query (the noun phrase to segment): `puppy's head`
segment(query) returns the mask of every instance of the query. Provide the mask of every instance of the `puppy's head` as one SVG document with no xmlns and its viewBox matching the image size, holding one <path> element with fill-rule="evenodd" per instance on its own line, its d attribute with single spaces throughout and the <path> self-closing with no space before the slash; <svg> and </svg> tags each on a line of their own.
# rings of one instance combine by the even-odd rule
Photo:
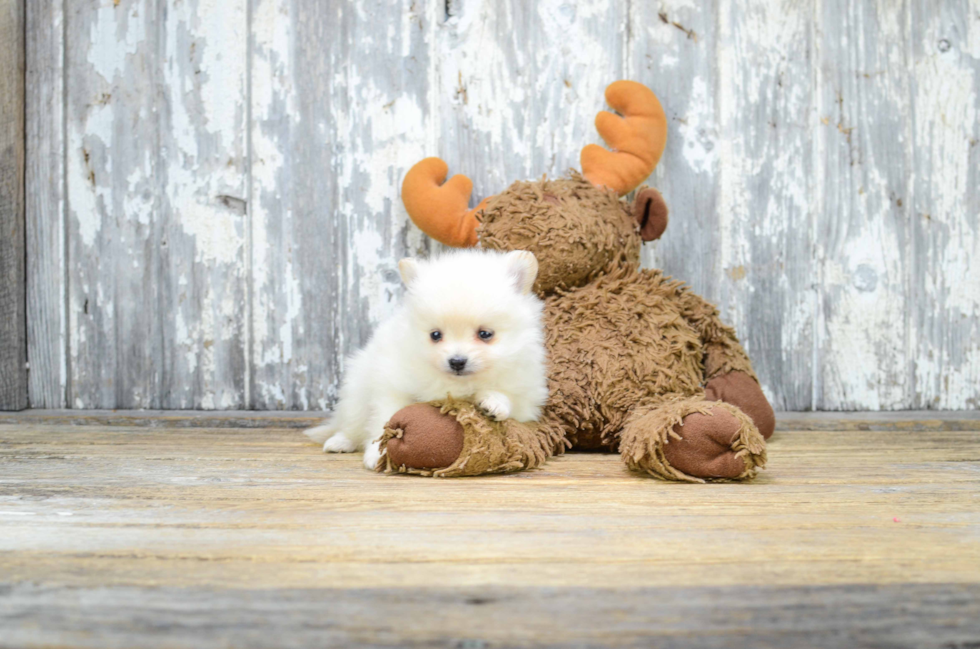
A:
<svg viewBox="0 0 980 649">
<path fill-rule="evenodd" d="M 467 250 L 449 254 L 434 260 L 403 259 L 399 264 L 400 273 L 408 290 L 406 299 L 413 332 L 427 362 L 437 370 L 453 377 L 469 377 L 490 373 L 504 362 L 514 359 L 528 344 L 540 341 L 540 302 L 530 292 L 537 274 L 537 263 L 533 254 L 523 251 L 502 253 L 474 250 Z"/>
</svg>

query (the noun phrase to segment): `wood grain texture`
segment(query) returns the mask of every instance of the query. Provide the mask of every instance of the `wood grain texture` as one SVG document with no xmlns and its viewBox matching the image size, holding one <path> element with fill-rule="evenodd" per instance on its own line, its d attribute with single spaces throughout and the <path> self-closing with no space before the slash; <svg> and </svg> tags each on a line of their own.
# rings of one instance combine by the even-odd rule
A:
<svg viewBox="0 0 980 649">
<path fill-rule="evenodd" d="M 160 374 L 160 393 L 142 407 L 225 409 L 246 407 L 247 250 L 247 38 L 248 28 L 246 0 L 180 2 L 158 0 L 156 20 L 160 73 L 158 85 L 157 132 L 160 147 L 159 194 L 162 198 L 160 238 L 152 241 L 158 248 L 161 283 L 155 287 L 159 297 L 155 310 L 163 331 Z"/>
<path fill-rule="evenodd" d="M 239 590 L 218 592 L 206 589 L 108 587 L 68 588 L 21 584 L 0 592 L 0 622 L 7 630 L 7 641 L 16 646 L 105 647 L 192 647 L 223 645 L 239 647 L 458 647 L 463 648 L 584 646 L 754 649 L 796 647 L 823 649 L 855 648 L 942 649 L 973 647 L 980 634 L 980 586 L 962 584 L 870 586 L 597 589 L 593 588 L 419 587 L 399 589 L 332 589 L 328 588 Z"/>
<path fill-rule="evenodd" d="M 27 326 L 25 288 L 25 223 L 24 219 L 25 127 L 25 23 L 24 4 L 19 0 L 0 0 L 0 410 L 19 410 L 28 406 L 27 343 Z"/>
<path fill-rule="evenodd" d="M 659 636 L 666 646 L 957 646 L 977 640 L 980 598 L 980 541 L 977 537 L 980 425 L 971 430 L 780 432 L 771 442 L 770 467 L 752 484 L 674 485 L 632 474 L 611 454 L 574 454 L 548 462 L 542 470 L 508 476 L 445 480 L 380 475 L 364 470 L 355 456 L 327 456 L 293 429 L 144 428 L 22 424 L 0 426 L 0 627 L 12 645 L 115 646 L 264 645 L 337 645 L 518 646 L 580 644 L 647 646 Z"/>
<path fill-rule="evenodd" d="M 829 0 L 821 5 L 822 40 L 817 44 L 820 64 L 817 71 L 819 125 L 816 130 L 818 223 L 815 235 L 822 293 L 817 316 L 820 339 L 818 344 L 819 374 L 815 394 L 815 408 L 852 410 L 865 404 L 874 409 L 898 409 L 908 404 L 909 334 L 907 318 L 910 304 L 906 290 L 909 248 L 908 189 L 912 164 L 908 157 L 911 122 L 908 107 L 909 81 L 907 53 L 906 6 L 889 3 L 857 3 Z"/>
<path fill-rule="evenodd" d="M 671 222 L 666 235 L 645 261 L 688 284 L 718 305 L 724 320 L 735 327 L 775 408 L 798 409 L 811 407 L 814 296 L 811 263 L 811 167 L 810 152 L 812 95 L 810 65 L 812 19 L 808 6 L 797 2 L 705 3 L 639 3 L 633 12 L 630 51 L 633 76 L 658 90 L 666 103 L 671 129 L 667 153 L 654 179 L 661 186 L 671 207 Z"/>
<path fill-rule="evenodd" d="M 298 431 L 277 429 L 199 429 L 29 425 L 0 427 L 0 460 L 4 468 L 0 497 L 4 534 L 0 536 L 0 573 L 10 582 L 28 581 L 85 587 L 106 586 L 242 588 L 465 586 L 607 587 L 928 583 L 980 583 L 980 544 L 972 531 L 980 522 L 976 504 L 980 430 L 919 432 L 869 431 L 780 432 L 770 446 L 770 467 L 752 483 L 702 486 L 663 483 L 627 471 L 616 455 L 574 454 L 548 462 L 543 469 L 507 477 L 443 480 L 377 475 L 363 469 L 355 455 L 325 455 Z"/>
<path fill-rule="evenodd" d="M 685 282 L 708 299 L 717 300 L 725 280 L 717 255 L 720 249 L 718 222 L 719 147 L 725 136 L 721 128 L 717 92 L 720 72 L 717 65 L 720 46 L 717 19 L 719 4 L 715 2 L 692 3 L 671 1 L 662 3 L 634 3 L 631 18 L 629 56 L 631 77 L 655 89 L 668 117 L 668 140 L 662 162 L 648 181 L 667 197 L 670 213 L 668 228 L 661 240 L 643 246 L 643 260 L 646 266 L 659 268 Z"/>
<path fill-rule="evenodd" d="M 579 153 L 586 144 L 601 141 L 593 126 L 596 114 L 604 108 L 604 87 L 624 74 L 628 27 L 627 3 L 603 0 L 524 2 L 517 0 L 466 0 L 451 3 L 438 40 L 439 156 L 446 160 L 451 173 L 464 173 L 474 182 L 472 206 L 485 196 L 504 190 L 516 180 L 562 176 L 570 168 L 579 168 Z"/>
<path fill-rule="evenodd" d="M 32 404 L 43 407 L 328 409 L 335 401 L 346 355 L 359 346 L 402 293 L 395 266 L 401 256 L 439 251 L 408 220 L 398 198 L 401 178 L 416 160 L 435 154 L 475 182 L 473 202 L 520 179 L 560 175 L 577 164 L 582 145 L 599 140 L 592 123 L 607 83 L 624 75 L 645 82 L 660 95 L 671 122 L 667 150 L 650 183 L 662 188 L 673 215 L 664 239 L 645 249 L 644 258 L 714 300 L 745 343 L 768 396 L 779 410 L 964 409 L 980 404 L 980 289 L 973 279 L 980 250 L 980 119 L 980 6 L 978 0 L 685 2 L 424 0 L 384 2 L 100 0 L 81 4 L 41 0 L 28 6 L 28 275 L 30 388 Z"/>
<path fill-rule="evenodd" d="M 245 240 L 245 40 L 246 16 L 244 1 L 230 3 L 127 1 L 71 5 L 67 49 L 67 156 L 69 285 L 68 289 L 70 405 L 78 408 L 109 404 L 116 407 L 223 408 L 244 406 Z"/>
<path fill-rule="evenodd" d="M 909 276 L 910 381 L 912 388 L 908 401 L 911 407 L 948 408 L 958 403 L 967 408 L 980 408 L 980 280 L 980 162 L 980 0 L 950 2 L 911 1 L 909 13 L 909 47 L 912 57 L 910 88 L 912 118 L 910 155 L 915 173 L 909 187 L 912 197 L 907 213 L 911 238 Z"/>
<path fill-rule="evenodd" d="M 67 8 L 65 53 L 67 250 L 68 387 L 67 402 L 75 409 L 109 402 L 118 407 L 144 407 L 160 402 L 163 329 L 158 304 L 164 281 L 157 251 L 162 238 L 162 201 L 160 179 L 163 175 L 157 129 L 157 18 L 155 1 L 125 1 L 115 6 L 110 2 L 72 4 Z"/>
<path fill-rule="evenodd" d="M 434 152 L 434 138 L 428 133 L 437 119 L 430 112 L 433 53 L 427 48 L 442 17 L 441 6 L 431 2 L 339 2 L 255 0 L 252 7 L 251 148 L 252 160 L 251 217 L 252 345 L 249 407 L 325 409 L 335 402 L 345 357 L 365 343 L 375 323 L 391 312 L 402 290 L 396 262 L 412 251 L 425 250 L 424 237 L 410 225 L 399 199 L 401 177 L 414 162 Z"/>
<path fill-rule="evenodd" d="M 68 368 L 68 324 L 66 315 L 67 265 L 67 241 L 64 118 L 64 67 L 65 29 L 63 0 L 33 0 L 26 3 L 27 39 L 26 149 L 27 153 L 26 184 L 27 291 L 30 404 L 36 408 L 62 408 L 67 406 Z"/>
<path fill-rule="evenodd" d="M 812 14 L 805 2 L 785 1 L 747 4 L 723 3 L 719 13 L 718 89 L 719 127 L 726 135 L 719 147 L 718 220 L 720 235 L 717 246 L 702 254 L 723 277 L 718 303 L 724 319 L 735 327 L 777 409 L 807 409 L 813 385 L 813 324 L 809 315 L 814 304 L 812 247 L 811 179 L 812 175 L 810 115 L 814 101 L 811 83 Z"/>
</svg>

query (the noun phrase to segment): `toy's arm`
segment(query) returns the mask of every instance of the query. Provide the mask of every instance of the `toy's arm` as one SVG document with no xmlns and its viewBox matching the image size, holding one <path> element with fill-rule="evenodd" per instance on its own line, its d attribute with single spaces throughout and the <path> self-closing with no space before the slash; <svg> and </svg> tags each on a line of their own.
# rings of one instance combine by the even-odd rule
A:
<svg viewBox="0 0 980 649">
<path fill-rule="evenodd" d="M 441 477 L 455 477 L 510 472 L 538 467 L 553 455 L 561 453 L 568 444 L 562 429 L 544 418 L 540 421 L 523 423 L 510 419 L 495 421 L 472 404 L 447 398 L 446 400 L 411 405 L 397 412 L 386 425 L 380 448 L 386 451 L 376 471 L 409 473 Z"/>
</svg>

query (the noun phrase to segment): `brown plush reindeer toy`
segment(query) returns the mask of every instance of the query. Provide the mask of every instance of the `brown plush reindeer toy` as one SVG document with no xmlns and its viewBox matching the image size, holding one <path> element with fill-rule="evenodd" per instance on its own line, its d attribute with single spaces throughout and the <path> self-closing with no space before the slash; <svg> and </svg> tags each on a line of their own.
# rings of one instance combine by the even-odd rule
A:
<svg viewBox="0 0 980 649">
<path fill-rule="evenodd" d="M 402 197 L 410 217 L 425 233 L 450 246 L 532 251 L 540 264 L 534 290 L 544 301 L 550 397 L 539 423 L 496 422 L 472 405 L 451 399 L 403 408 L 389 421 L 382 439 L 383 454 L 377 470 L 447 477 L 509 472 L 536 467 L 565 448 L 618 451 L 629 469 L 676 481 L 733 480 L 752 478 L 766 460 L 766 440 L 774 430 L 774 414 L 732 329 L 722 323 L 715 307 L 659 271 L 640 269 L 640 242 L 659 239 L 667 225 L 667 207 L 658 191 L 642 187 L 631 201 L 620 200 L 653 171 L 664 149 L 667 130 L 665 114 L 655 94 L 636 82 L 618 81 L 606 88 L 607 103 L 619 113 L 599 112 L 595 127 L 614 151 L 588 145 L 581 153 L 582 174 L 572 171 L 567 178 L 516 183 L 467 211 L 472 182 L 459 174 L 446 182 L 447 165 L 434 157 L 416 164 L 404 178 Z"/>
</svg>

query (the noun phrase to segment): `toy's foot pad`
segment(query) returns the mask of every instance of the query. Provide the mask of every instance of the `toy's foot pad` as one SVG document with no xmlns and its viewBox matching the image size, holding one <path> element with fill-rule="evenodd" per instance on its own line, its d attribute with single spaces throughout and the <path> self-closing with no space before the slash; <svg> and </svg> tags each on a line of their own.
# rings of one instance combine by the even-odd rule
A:
<svg viewBox="0 0 980 649">
<path fill-rule="evenodd" d="M 739 436 L 742 423 L 730 412 L 725 408 L 715 407 L 707 414 L 696 412 L 687 415 L 680 424 L 674 425 L 673 430 L 680 438 L 671 437 L 663 448 L 664 457 L 672 467 L 689 475 L 704 478 L 738 479 L 746 472 L 746 463 L 742 456 L 734 449 Z"/>
<path fill-rule="evenodd" d="M 393 467 L 404 466 L 411 469 L 431 470 L 448 467 L 456 461 L 462 451 L 464 443 L 464 433 L 462 425 L 453 417 L 442 414 L 439 408 L 425 403 L 419 403 L 404 408 L 398 411 L 385 427 L 397 433 L 387 441 L 387 454 Z"/>
</svg>

